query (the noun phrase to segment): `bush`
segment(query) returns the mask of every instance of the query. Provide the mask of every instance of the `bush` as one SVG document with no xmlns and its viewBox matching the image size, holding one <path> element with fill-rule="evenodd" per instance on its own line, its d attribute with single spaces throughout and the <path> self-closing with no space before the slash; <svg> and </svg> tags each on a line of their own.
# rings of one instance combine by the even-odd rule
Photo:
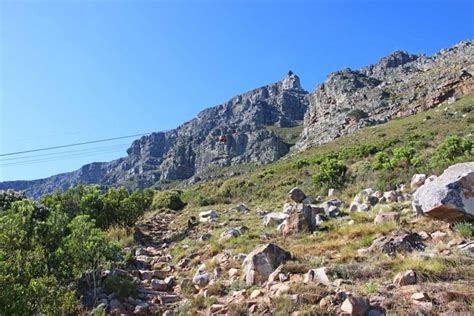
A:
<svg viewBox="0 0 474 316">
<path fill-rule="evenodd" d="M 462 222 L 454 225 L 454 229 L 458 235 L 462 238 L 472 238 L 474 235 L 474 224 L 472 223 Z"/>
<path fill-rule="evenodd" d="M 114 225 L 129 227 L 133 226 L 138 219 L 150 208 L 153 192 L 149 190 L 140 191 L 136 190 L 130 194 L 125 188 L 110 188 L 104 195 L 98 186 L 89 186 L 79 185 L 64 192 L 58 191 L 50 195 L 47 195 L 42 198 L 42 203 L 50 208 L 57 207 L 71 219 L 79 215 L 89 215 L 95 222 L 97 226 L 104 229 Z"/>
<path fill-rule="evenodd" d="M 441 167 L 443 168 L 449 165 L 454 163 L 459 162 L 471 156 L 473 149 L 473 143 L 471 140 L 454 135 L 446 138 L 436 149 L 434 154 L 431 160 L 432 165 L 435 167 Z"/>
<path fill-rule="evenodd" d="M 199 206 L 207 206 L 215 204 L 215 203 L 214 199 L 210 197 L 206 197 L 206 196 L 200 193 L 199 193 L 195 195 L 193 199 L 194 203 Z"/>
<path fill-rule="evenodd" d="M 137 284 L 128 278 L 124 276 L 108 276 L 105 281 L 104 286 L 105 291 L 109 294 L 114 293 L 121 299 L 129 297 L 135 297 L 137 293 Z"/>
<path fill-rule="evenodd" d="M 391 169 L 390 159 L 388 155 L 384 152 L 379 152 L 374 155 L 374 156 L 372 164 L 372 169 L 377 170 L 387 170 Z"/>
<path fill-rule="evenodd" d="M 185 205 L 181 198 L 181 192 L 179 191 L 173 190 L 170 190 L 166 191 L 156 192 L 153 201 L 152 207 L 155 209 L 165 209 L 178 210 L 182 209 Z"/>
<path fill-rule="evenodd" d="M 306 166 L 309 166 L 310 164 L 310 162 L 306 159 L 300 159 L 296 161 L 293 164 L 293 168 L 298 169 L 300 169 Z"/>
<path fill-rule="evenodd" d="M 76 293 L 70 286 L 78 281 L 80 275 L 82 271 L 105 269 L 110 267 L 111 261 L 117 259 L 119 252 L 118 247 L 107 240 L 104 233 L 95 227 L 95 222 L 87 215 L 81 215 L 71 219 L 68 214 L 62 211 L 61 204 L 49 210 L 36 205 L 31 200 L 22 200 L 11 204 L 9 209 L 2 211 L 0 218 L 0 289 L 0 315 L 32 315 L 73 314 L 77 304 Z"/>
<path fill-rule="evenodd" d="M 325 160 L 321 163 L 319 173 L 313 176 L 313 181 L 315 185 L 320 186 L 324 188 L 334 188 L 339 189 L 345 184 L 347 167 L 342 161 L 332 158 Z"/>
</svg>

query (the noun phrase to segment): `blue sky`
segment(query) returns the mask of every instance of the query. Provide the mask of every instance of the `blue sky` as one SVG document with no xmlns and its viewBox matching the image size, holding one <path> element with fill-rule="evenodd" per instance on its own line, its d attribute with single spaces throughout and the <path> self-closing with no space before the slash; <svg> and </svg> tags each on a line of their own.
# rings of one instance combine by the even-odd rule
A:
<svg viewBox="0 0 474 316">
<path fill-rule="evenodd" d="M 77 142 L 170 129 L 192 118 L 204 108 L 222 103 L 235 95 L 280 79 L 291 69 L 300 76 L 303 87 L 311 91 L 331 72 L 345 67 L 358 68 L 374 62 L 395 50 L 430 54 L 474 35 L 474 9 L 472 1 L 451 0 L 447 1 L 236 1 L 225 0 L 205 1 L 142 1 L 96 0 L 16 1 L 0 0 L 0 154 Z M 73 170 L 91 161 L 106 161 L 123 156 L 133 138 L 66 150 L 92 149 L 90 151 L 65 153 L 64 157 L 53 159 L 49 156 L 32 157 L 24 160 L 42 160 L 34 163 L 18 163 L 23 160 L 8 160 L 0 156 L 0 180 L 33 179 Z"/>
</svg>

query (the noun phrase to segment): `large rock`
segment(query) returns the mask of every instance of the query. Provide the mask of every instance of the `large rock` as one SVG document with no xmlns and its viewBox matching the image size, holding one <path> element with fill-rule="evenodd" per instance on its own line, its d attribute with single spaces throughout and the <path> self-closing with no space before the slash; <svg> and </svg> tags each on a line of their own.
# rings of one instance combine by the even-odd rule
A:
<svg viewBox="0 0 474 316">
<path fill-rule="evenodd" d="M 301 204 L 297 204 L 292 212 L 286 220 L 284 231 L 285 235 L 302 232 L 313 232 L 316 228 L 316 219 L 313 208 L 309 205 Z"/>
<path fill-rule="evenodd" d="M 270 243 L 258 247 L 248 254 L 243 263 L 243 268 L 245 279 L 245 283 L 249 286 L 265 282 L 273 271 L 282 263 L 287 260 L 291 259 L 291 254 L 287 251 L 274 244 Z"/>
<path fill-rule="evenodd" d="M 263 219 L 263 225 L 266 226 L 277 226 L 282 223 L 282 222 L 288 218 L 288 214 L 282 213 L 268 213 L 270 214 L 266 214 Z"/>
<path fill-rule="evenodd" d="M 301 203 L 306 197 L 305 193 L 300 189 L 297 187 L 295 187 L 289 191 L 288 195 L 290 199 L 297 203 Z"/>
<path fill-rule="evenodd" d="M 444 171 L 443 174 L 432 181 L 427 182 L 416 191 L 413 197 L 413 206 L 418 214 L 424 214 L 430 217 L 450 222 L 466 221 L 474 221 L 474 162 L 462 163 L 451 166 Z"/>
</svg>

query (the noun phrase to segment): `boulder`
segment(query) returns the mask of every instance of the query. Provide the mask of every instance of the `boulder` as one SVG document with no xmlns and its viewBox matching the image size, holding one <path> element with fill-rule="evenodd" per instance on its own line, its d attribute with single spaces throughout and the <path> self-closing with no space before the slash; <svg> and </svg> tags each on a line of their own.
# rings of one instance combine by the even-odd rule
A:
<svg viewBox="0 0 474 316">
<path fill-rule="evenodd" d="M 200 288 L 203 288 L 209 284 L 210 280 L 210 279 L 209 275 L 200 269 L 198 269 L 192 280 L 192 283 Z"/>
<path fill-rule="evenodd" d="M 235 228 L 230 228 L 223 231 L 220 236 L 220 240 L 223 241 L 236 237 L 240 236 L 241 234 L 240 230 L 239 230 Z"/>
<path fill-rule="evenodd" d="M 341 311 L 347 313 L 352 316 L 361 316 L 365 315 L 365 314 L 370 307 L 370 305 L 368 299 L 360 297 L 352 296 L 348 296 L 345 300 L 341 306 Z"/>
<path fill-rule="evenodd" d="M 412 270 L 408 270 L 404 272 L 399 272 L 394 278 L 393 283 L 398 286 L 412 285 L 417 283 L 417 278 L 416 273 Z"/>
<path fill-rule="evenodd" d="M 349 209 L 350 209 L 351 212 L 365 212 L 369 211 L 369 206 L 367 204 L 363 203 L 356 202 L 352 202 Z"/>
<path fill-rule="evenodd" d="M 410 183 L 410 187 L 413 189 L 417 189 L 418 188 L 424 184 L 427 178 L 426 174 L 414 174 L 412 178 Z"/>
<path fill-rule="evenodd" d="M 372 244 L 368 249 L 368 251 L 381 251 L 391 256 L 401 252 L 411 252 L 416 250 L 420 251 L 424 250 L 425 246 L 422 241 L 421 236 L 416 233 L 394 232 L 386 236 L 382 236 L 374 240 Z"/>
<path fill-rule="evenodd" d="M 208 210 L 210 211 L 204 211 L 199 213 L 199 221 L 202 222 L 210 222 L 215 220 L 218 218 L 218 214 L 217 211 L 213 210 Z"/>
<path fill-rule="evenodd" d="M 417 214 L 423 214 L 436 219 L 443 220 L 450 223 L 462 221 L 474 221 L 474 162 L 462 163 L 451 166 L 444 171 L 442 175 L 418 188 L 414 195 L 412 204 Z"/>
<path fill-rule="evenodd" d="M 270 243 L 258 247 L 248 254 L 243 263 L 243 270 L 246 284 L 249 286 L 265 282 L 273 271 L 281 264 L 285 261 L 291 259 L 291 254 L 285 250 L 274 244 Z"/>
<path fill-rule="evenodd" d="M 161 291 L 165 291 L 168 289 L 168 285 L 165 281 L 157 279 L 153 279 L 150 284 L 153 290 Z"/>
<path fill-rule="evenodd" d="M 325 267 L 321 267 L 323 268 L 312 269 L 310 270 L 305 274 L 304 281 L 305 284 L 312 283 L 312 282 L 319 283 L 329 286 L 331 282 L 327 274 L 329 270 Z"/>
<path fill-rule="evenodd" d="M 282 222 L 288 218 L 288 214 L 282 213 L 268 213 L 270 214 L 266 214 L 263 219 L 263 225 L 266 226 L 277 226 L 282 223 Z"/>
<path fill-rule="evenodd" d="M 386 212 L 382 213 L 379 213 L 374 220 L 374 224 L 382 224 L 388 222 L 399 222 L 400 220 L 400 213 L 396 212 Z"/>
<path fill-rule="evenodd" d="M 397 202 L 397 195 L 396 191 L 391 190 L 393 191 L 390 191 L 384 192 L 383 197 L 384 198 L 386 203 L 392 203 Z"/>
<path fill-rule="evenodd" d="M 303 204 L 297 204 L 294 209 L 294 210 L 289 216 L 286 220 L 284 231 L 285 235 L 302 232 L 313 232 L 316 228 L 316 220 L 311 206 Z"/>
<path fill-rule="evenodd" d="M 298 187 L 294 187 L 289 191 L 288 195 L 290 199 L 297 203 L 301 203 L 306 197 L 305 193 L 300 189 Z"/>
</svg>

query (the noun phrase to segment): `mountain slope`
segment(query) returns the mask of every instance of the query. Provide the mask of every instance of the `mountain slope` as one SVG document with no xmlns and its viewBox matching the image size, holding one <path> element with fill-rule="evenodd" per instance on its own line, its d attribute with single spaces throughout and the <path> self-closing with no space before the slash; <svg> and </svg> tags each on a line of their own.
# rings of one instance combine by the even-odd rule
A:
<svg viewBox="0 0 474 316">
<path fill-rule="evenodd" d="M 329 142 L 343 135 L 352 133 L 365 126 L 381 124 L 396 118 L 408 116 L 433 107 L 452 97 L 456 98 L 474 91 L 474 41 L 466 40 L 448 49 L 443 50 L 430 57 L 398 51 L 383 58 L 376 64 L 357 70 L 346 69 L 330 74 L 326 82 L 320 85 L 310 94 L 302 89 L 298 76 L 291 72 L 282 80 L 235 97 L 223 104 L 204 110 L 194 119 L 170 131 L 154 133 L 134 141 L 127 151 L 128 156 L 109 162 L 87 164 L 76 171 L 57 175 L 44 179 L 29 181 L 12 181 L 0 183 L 0 189 L 26 190 L 28 196 L 37 197 L 58 189 L 65 189 L 80 183 L 108 186 L 123 185 L 130 189 L 143 188 L 178 180 L 188 179 L 187 184 L 208 179 L 208 171 L 226 166 L 236 166 L 250 162 L 264 164 L 277 160 L 287 154 L 291 148 L 301 151 L 313 146 Z M 304 129 L 299 139 L 295 139 L 300 130 L 304 118 Z"/>
<path fill-rule="evenodd" d="M 73 172 L 56 175 L 45 179 L 29 181 L 12 181 L 0 183 L 0 189 L 12 188 L 18 190 L 26 190 L 27 195 L 37 197 L 58 189 L 65 189 L 79 183 L 98 184 L 104 186 L 123 185 L 129 188 L 145 188 L 153 185 L 158 181 L 167 181 L 187 179 L 204 171 L 213 166 L 224 166 L 249 162 L 266 163 L 276 160 L 288 153 L 291 145 L 281 138 L 276 131 L 267 127 L 293 127 L 301 124 L 308 105 L 307 92 L 301 88 L 299 78 L 291 72 L 282 80 L 235 97 L 223 104 L 204 110 L 194 119 L 170 131 L 153 133 L 134 141 L 127 151 L 128 156 L 109 162 L 88 164 Z M 226 138 L 226 142 L 218 141 L 222 136 Z"/>
<path fill-rule="evenodd" d="M 305 127 L 300 140 L 294 147 L 299 150 L 330 141 L 343 135 L 352 133 L 362 127 L 379 124 L 398 117 L 405 117 L 435 106 L 453 96 L 458 97 L 474 91 L 474 41 L 466 40 L 448 49 L 445 49 L 430 57 L 423 55 L 414 55 L 404 52 L 398 51 L 381 59 L 377 64 L 368 66 L 357 71 L 346 69 L 330 74 L 325 83 L 318 86 L 310 96 L 310 107 L 305 116 Z"/>
</svg>

